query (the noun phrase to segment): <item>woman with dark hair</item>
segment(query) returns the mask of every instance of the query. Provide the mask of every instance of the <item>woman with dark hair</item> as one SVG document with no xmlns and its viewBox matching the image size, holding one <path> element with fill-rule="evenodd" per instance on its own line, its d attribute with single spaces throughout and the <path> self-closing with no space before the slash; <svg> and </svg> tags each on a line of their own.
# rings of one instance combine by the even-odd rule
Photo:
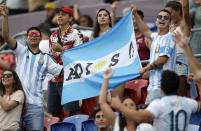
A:
<svg viewBox="0 0 201 131">
<path fill-rule="evenodd" d="M 109 11 L 103 8 L 99 10 L 96 17 L 96 26 L 95 26 L 93 34 L 90 39 L 91 40 L 95 38 L 104 34 L 109 31 L 112 26 L 112 21 Z"/>
<path fill-rule="evenodd" d="M 26 112 L 26 99 L 24 91 L 22 87 L 22 85 L 18 76 L 16 72 L 10 69 L 6 69 L 2 74 L 2 77 L 0 83 L 0 124 L 0 131 L 8 130 L 11 131 L 17 131 L 19 128 L 19 123 L 21 116 L 25 114 Z"/>
<path fill-rule="evenodd" d="M 112 77 L 113 73 L 111 70 L 112 69 L 107 69 L 104 73 L 104 83 L 103 83 L 99 98 L 99 102 L 101 109 L 109 121 L 112 126 L 114 130 L 115 131 L 134 131 L 136 128 L 137 123 L 135 121 L 131 121 L 127 119 L 124 118 L 120 112 L 118 117 L 113 111 L 109 104 L 107 102 L 107 91 L 109 80 Z M 136 110 L 136 106 L 134 101 L 131 98 L 127 97 L 122 99 L 122 103 L 130 109 L 135 110 Z"/>
</svg>

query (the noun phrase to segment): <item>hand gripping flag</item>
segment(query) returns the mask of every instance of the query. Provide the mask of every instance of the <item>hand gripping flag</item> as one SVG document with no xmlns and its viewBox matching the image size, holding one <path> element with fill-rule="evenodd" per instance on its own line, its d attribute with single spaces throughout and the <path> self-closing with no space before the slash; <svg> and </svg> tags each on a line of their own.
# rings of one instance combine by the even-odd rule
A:
<svg viewBox="0 0 201 131">
<path fill-rule="evenodd" d="M 138 55 L 135 37 L 132 19 L 132 11 L 125 16 L 112 28 L 105 34 L 97 38 L 66 51 L 64 53 L 62 57 L 64 69 L 64 79 L 62 95 L 62 104 L 74 101 L 88 98 L 98 96 L 100 92 L 101 86 L 103 82 L 103 72 L 107 69 L 110 64 L 114 72 L 114 76 L 110 79 L 109 84 L 108 91 L 110 91 L 119 85 L 126 82 L 139 76 L 139 70 L 141 66 L 140 60 Z"/>
</svg>

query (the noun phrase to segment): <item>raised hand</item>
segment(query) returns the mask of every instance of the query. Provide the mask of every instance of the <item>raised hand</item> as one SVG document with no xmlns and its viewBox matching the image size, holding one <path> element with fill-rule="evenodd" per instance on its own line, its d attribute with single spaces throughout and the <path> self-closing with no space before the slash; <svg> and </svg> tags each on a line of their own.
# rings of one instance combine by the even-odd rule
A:
<svg viewBox="0 0 201 131">
<path fill-rule="evenodd" d="M 131 10 L 134 14 L 138 12 L 137 11 L 136 5 L 132 4 L 131 4 L 130 8 L 131 6 Z"/>
<path fill-rule="evenodd" d="M 0 7 L 0 16 L 8 16 L 8 9 L 6 5 L 4 4 L 3 3 Z"/>
<path fill-rule="evenodd" d="M 114 73 L 111 68 L 110 66 L 104 73 L 104 79 L 110 79 Z"/>
<path fill-rule="evenodd" d="M 176 43 L 177 44 L 182 48 L 185 48 L 187 44 L 188 44 L 184 35 L 177 31 L 173 33 L 174 40 Z"/>
<path fill-rule="evenodd" d="M 114 1 L 111 5 L 111 9 L 112 11 L 116 10 L 117 4 L 118 6 L 118 1 Z"/>
</svg>

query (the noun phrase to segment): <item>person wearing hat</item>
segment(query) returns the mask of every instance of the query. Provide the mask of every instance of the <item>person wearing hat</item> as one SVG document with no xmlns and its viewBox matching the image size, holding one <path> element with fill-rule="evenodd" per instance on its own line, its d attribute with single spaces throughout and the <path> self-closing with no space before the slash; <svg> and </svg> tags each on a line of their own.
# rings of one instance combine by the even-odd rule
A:
<svg viewBox="0 0 201 131">
<path fill-rule="evenodd" d="M 72 29 L 71 23 L 73 19 L 73 12 L 69 7 L 65 6 L 56 9 L 56 14 L 57 22 L 59 26 L 59 30 L 53 32 L 51 36 L 50 37 L 50 54 L 61 66 L 63 63 L 61 57 L 62 52 L 80 44 L 83 43 L 83 37 L 81 33 L 77 30 L 73 28 Z M 55 77 L 54 79 L 49 82 L 48 90 L 48 94 L 47 111 L 53 115 L 54 116 L 60 117 L 61 107 L 62 109 L 61 102 L 61 98 L 63 83 L 63 77 Z M 63 106 L 65 111 L 71 112 L 70 113 L 70 115 L 73 115 L 79 112 L 80 106 L 79 108 L 79 103 L 80 102 L 76 101 L 74 102 L 68 103 Z"/>
<path fill-rule="evenodd" d="M 54 19 L 55 16 L 56 18 L 55 13 L 56 5 L 52 2 L 47 3 L 44 7 L 46 12 L 46 19 L 44 23 L 47 23 L 48 24 L 50 28 L 58 27 L 57 23 L 55 23 L 53 19 Z"/>
</svg>

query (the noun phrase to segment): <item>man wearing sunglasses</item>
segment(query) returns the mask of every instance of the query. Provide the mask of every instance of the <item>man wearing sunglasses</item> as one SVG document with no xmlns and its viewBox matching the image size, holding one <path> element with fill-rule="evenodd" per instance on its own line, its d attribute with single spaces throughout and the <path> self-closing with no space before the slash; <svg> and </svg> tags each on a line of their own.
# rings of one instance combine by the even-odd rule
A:
<svg viewBox="0 0 201 131">
<path fill-rule="evenodd" d="M 2 30 L 3 36 L 9 47 L 13 50 L 15 55 L 17 59 L 16 68 L 17 74 L 18 74 L 23 86 L 26 96 L 28 109 L 26 115 L 23 116 L 23 119 L 26 124 L 26 129 L 29 130 L 44 130 L 44 122 L 43 101 L 43 92 L 42 83 L 47 73 L 51 74 L 55 76 L 63 75 L 63 67 L 60 65 L 55 63 L 49 55 L 41 53 L 39 49 L 39 43 L 41 39 L 41 34 L 40 29 L 36 27 L 32 27 L 27 30 L 26 46 L 24 46 L 18 42 L 9 34 L 8 19 L 8 10 L 6 6 L 1 4 L 0 9 L 0 15 L 3 19 L 2 24 Z"/>
<path fill-rule="evenodd" d="M 62 52 L 69 49 L 74 47 L 82 43 L 83 43 L 83 38 L 81 33 L 77 30 L 73 28 L 72 28 L 71 24 L 73 20 L 73 12 L 69 7 L 65 6 L 56 9 L 56 14 L 57 22 L 59 26 L 59 30 L 58 30 L 54 32 L 53 33 L 50 38 L 50 53 L 57 62 L 58 64 L 62 65 L 63 63 L 61 57 Z M 54 116 L 60 117 L 62 105 L 61 107 L 61 97 L 63 85 L 63 77 L 55 77 L 54 79 L 49 82 L 48 90 L 48 94 L 47 111 L 53 115 Z M 75 102 L 68 103 L 63 106 L 65 111 L 69 111 L 71 116 L 72 115 L 79 113 L 79 101 L 75 101 Z"/>
<path fill-rule="evenodd" d="M 164 9 L 159 12 L 157 16 L 156 23 L 157 29 L 158 29 L 157 33 L 153 33 L 148 27 L 142 20 L 138 14 L 137 14 L 135 5 L 131 5 L 131 7 L 135 16 L 137 23 L 137 25 L 140 30 L 144 35 L 146 37 L 154 41 L 147 46 L 150 47 L 150 61 L 148 65 L 147 66 L 140 69 L 140 74 L 144 74 L 146 71 L 150 71 L 149 80 L 148 93 L 146 101 L 147 104 L 157 98 L 160 98 L 162 94 L 161 93 L 160 84 L 162 71 L 166 69 L 170 70 L 174 70 L 175 60 L 175 43 L 171 34 L 172 33 L 168 33 L 169 31 L 169 26 L 171 21 L 170 12 Z"/>
</svg>

